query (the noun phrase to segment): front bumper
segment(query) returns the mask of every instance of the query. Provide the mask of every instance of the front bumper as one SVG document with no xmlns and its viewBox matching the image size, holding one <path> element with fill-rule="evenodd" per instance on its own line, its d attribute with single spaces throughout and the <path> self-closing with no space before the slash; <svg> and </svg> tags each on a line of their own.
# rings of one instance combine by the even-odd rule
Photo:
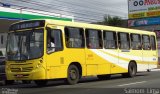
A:
<svg viewBox="0 0 160 94">
<path fill-rule="evenodd" d="M 36 69 L 30 72 L 15 72 L 7 71 L 6 74 L 7 80 L 41 80 L 46 79 L 45 69 L 41 68 L 42 69 Z"/>
</svg>

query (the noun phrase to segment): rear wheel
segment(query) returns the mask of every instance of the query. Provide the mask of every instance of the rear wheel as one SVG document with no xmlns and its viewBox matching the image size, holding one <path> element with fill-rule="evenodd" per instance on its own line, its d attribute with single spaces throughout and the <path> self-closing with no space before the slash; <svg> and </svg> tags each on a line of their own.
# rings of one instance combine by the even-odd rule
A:
<svg viewBox="0 0 160 94">
<path fill-rule="evenodd" d="M 103 80 L 110 79 L 111 75 L 107 74 L 109 75 L 97 75 L 97 77 L 99 80 Z"/>
<path fill-rule="evenodd" d="M 67 83 L 72 85 L 78 83 L 80 76 L 79 71 L 77 67 L 78 66 L 72 65 L 70 65 L 68 69 L 67 78 Z"/>
<path fill-rule="evenodd" d="M 137 71 L 137 67 L 135 63 L 134 62 L 130 62 L 129 66 L 128 67 L 128 73 L 125 73 L 121 75 L 124 77 L 131 77 L 131 78 L 136 76 Z"/>
<path fill-rule="evenodd" d="M 37 80 L 33 81 L 35 82 L 37 86 L 46 86 L 48 81 L 46 80 Z"/>
<path fill-rule="evenodd" d="M 147 72 L 151 72 L 151 69 L 147 69 Z"/>
</svg>

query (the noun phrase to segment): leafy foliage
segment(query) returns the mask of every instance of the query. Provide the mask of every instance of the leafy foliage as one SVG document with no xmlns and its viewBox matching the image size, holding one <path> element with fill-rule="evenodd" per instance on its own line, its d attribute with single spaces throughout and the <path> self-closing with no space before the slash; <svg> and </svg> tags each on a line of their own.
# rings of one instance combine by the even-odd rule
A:
<svg viewBox="0 0 160 94">
<path fill-rule="evenodd" d="M 114 17 L 108 16 L 110 15 L 105 15 L 104 17 L 104 21 L 100 22 L 96 22 L 95 24 L 98 24 L 111 26 L 124 27 L 124 22 L 125 24 L 124 20 L 120 19 L 122 18 L 116 16 Z"/>
</svg>

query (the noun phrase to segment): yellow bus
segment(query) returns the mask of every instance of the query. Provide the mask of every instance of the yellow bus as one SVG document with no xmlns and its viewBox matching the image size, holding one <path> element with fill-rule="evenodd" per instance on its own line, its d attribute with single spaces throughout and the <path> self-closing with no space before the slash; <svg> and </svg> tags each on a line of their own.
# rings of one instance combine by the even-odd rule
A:
<svg viewBox="0 0 160 94">
<path fill-rule="evenodd" d="M 88 76 L 96 76 L 100 79 L 106 79 L 110 78 L 111 74 L 121 74 L 125 77 L 134 77 L 138 71 L 150 71 L 150 70 L 157 67 L 158 57 L 156 36 L 154 32 L 145 31 L 122 28 L 117 27 L 89 24 L 84 23 L 72 22 L 53 20 L 43 19 L 45 20 L 36 20 L 24 21 L 16 23 L 10 26 L 6 50 L 7 52 L 6 74 L 8 80 L 30 80 L 34 81 L 38 85 L 46 85 L 49 80 L 55 79 L 59 79 L 63 78 L 70 84 L 76 84 L 81 77 Z"/>
</svg>

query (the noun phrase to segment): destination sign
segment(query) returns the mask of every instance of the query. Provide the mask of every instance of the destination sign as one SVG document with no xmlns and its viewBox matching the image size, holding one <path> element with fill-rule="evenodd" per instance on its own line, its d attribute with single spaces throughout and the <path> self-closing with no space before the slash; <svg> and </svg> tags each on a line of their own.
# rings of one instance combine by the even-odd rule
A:
<svg viewBox="0 0 160 94">
<path fill-rule="evenodd" d="M 8 30 L 12 31 L 24 29 L 35 28 L 40 27 L 44 27 L 45 23 L 45 21 L 43 20 L 36 20 L 32 21 L 27 21 L 21 22 L 11 25 L 10 29 Z"/>
</svg>

